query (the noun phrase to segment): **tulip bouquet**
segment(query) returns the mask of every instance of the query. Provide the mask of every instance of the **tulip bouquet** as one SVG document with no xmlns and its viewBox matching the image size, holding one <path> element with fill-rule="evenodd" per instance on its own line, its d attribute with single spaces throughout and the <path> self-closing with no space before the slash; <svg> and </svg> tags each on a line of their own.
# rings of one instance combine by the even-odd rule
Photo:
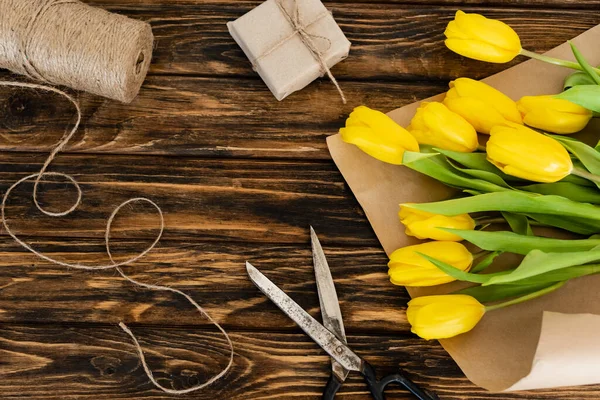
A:
<svg viewBox="0 0 600 400">
<path fill-rule="evenodd" d="M 422 102 L 408 126 L 404 128 L 383 113 L 361 106 L 353 111 L 340 131 L 342 139 L 381 161 L 410 168 L 459 190 L 462 195 L 451 200 L 421 204 L 401 204 L 399 217 L 407 235 L 431 241 L 398 249 L 390 255 L 389 274 L 392 284 L 408 286 L 434 286 L 458 280 L 471 283 L 469 287 L 450 294 L 418 297 L 409 302 L 407 317 L 415 334 L 427 339 L 443 339 L 470 331 L 487 312 L 529 300 L 554 291 L 571 279 L 600 272 L 600 146 L 592 147 L 567 135 L 581 131 L 600 109 L 600 71 L 589 65 L 579 51 L 571 46 L 577 63 L 546 57 L 522 49 L 518 35 L 507 24 L 478 15 L 459 12 L 446 30 L 446 46 L 461 55 L 489 62 L 507 62 L 520 54 L 558 65 L 580 70 L 566 79 L 564 93 L 543 96 L 525 96 L 516 102 L 489 85 L 467 78 L 453 80 L 442 102 Z M 524 256 L 520 264 L 499 272 L 486 272 L 501 253 L 514 253 Z M 569 240 L 536 235 L 538 226 L 569 231 L 574 238 Z M 469 242 L 477 251 L 471 252 L 461 241 Z M 511 230 L 497 230 L 502 224 Z"/>
</svg>

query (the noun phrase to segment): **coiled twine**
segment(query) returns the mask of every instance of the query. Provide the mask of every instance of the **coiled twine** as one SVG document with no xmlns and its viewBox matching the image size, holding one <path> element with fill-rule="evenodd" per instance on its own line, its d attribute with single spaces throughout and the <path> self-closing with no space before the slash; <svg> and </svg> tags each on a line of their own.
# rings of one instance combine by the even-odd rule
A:
<svg viewBox="0 0 600 400">
<path fill-rule="evenodd" d="M 153 34 L 149 24 L 87 5 L 77 0 L 0 0 L 0 67 L 42 82 L 65 86 L 128 103 L 137 95 L 147 73 L 152 56 Z"/>
</svg>

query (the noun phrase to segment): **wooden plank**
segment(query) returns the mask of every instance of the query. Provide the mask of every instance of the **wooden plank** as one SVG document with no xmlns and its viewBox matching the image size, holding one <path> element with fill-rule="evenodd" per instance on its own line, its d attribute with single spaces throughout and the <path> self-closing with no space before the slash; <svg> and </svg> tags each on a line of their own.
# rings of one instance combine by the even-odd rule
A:
<svg viewBox="0 0 600 400">
<path fill-rule="evenodd" d="M 127 105 L 85 94 L 79 96 L 84 114 L 84 124 L 67 149 L 70 152 L 168 155 L 230 158 L 237 157 L 312 159 L 330 160 L 325 140 L 327 135 L 336 133 L 354 107 L 363 103 L 380 110 L 389 110 L 441 92 L 447 88 L 446 83 L 396 83 L 380 84 L 344 82 L 344 88 L 350 104 L 343 106 L 337 92 L 329 82 L 321 81 L 281 102 L 277 102 L 262 81 L 246 79 L 221 79 L 178 77 L 149 77 L 134 103 Z M 48 152 L 62 136 L 75 111 L 69 103 L 57 95 L 19 89 L 0 88 L 0 151 L 35 151 Z"/>
<path fill-rule="evenodd" d="M 242 243 L 218 243 L 195 241 L 161 243 L 158 248 L 125 270 L 139 281 L 169 286 L 188 292 L 219 322 L 232 329 L 273 330 L 296 329 L 294 324 L 272 304 L 249 280 L 245 268 L 245 262 L 249 261 L 259 268 L 308 311 L 320 320 L 320 312 L 309 242 L 295 246 Z M 68 322 L 113 323 L 120 321 L 158 325 L 203 327 L 208 324 L 186 300 L 174 294 L 138 289 L 125 281 L 113 271 L 80 271 L 53 265 L 30 254 L 8 238 L 0 238 L 0 322 L 44 324 L 57 321 Z M 404 312 L 408 298 L 404 288 L 394 286 L 388 281 L 386 256 L 380 248 L 326 246 L 325 250 L 335 282 L 347 330 L 351 332 L 391 332 L 406 333 L 410 330 Z M 109 262 L 102 240 L 60 239 L 38 239 L 31 240 L 37 250 L 56 259 L 92 265 Z M 129 257 L 147 246 L 145 241 L 115 240 L 113 250 L 120 260 Z"/>
<path fill-rule="evenodd" d="M 367 3 L 372 3 L 384 5 L 396 4 L 407 5 L 431 5 L 454 6 L 465 6 L 506 7 L 522 7 L 526 8 L 535 7 L 562 8 L 583 9 L 594 8 L 600 4 L 598 0 L 378 0 L 335 0 L 335 2 L 325 0 L 323 1 L 328 7 L 333 3 L 350 3 L 354 4 Z M 107 6 L 128 4 L 131 5 L 144 5 L 165 4 L 165 0 L 85 0 L 85 2 L 93 4 L 97 6 Z M 202 4 L 213 0 L 170 0 L 169 4 L 186 5 L 195 5 Z M 228 1 L 238 3 L 246 2 L 253 5 L 261 2 L 254 0 L 221 0 L 224 2 Z"/>
<path fill-rule="evenodd" d="M 45 217 L 35 209 L 31 200 L 33 183 L 27 183 L 11 194 L 6 215 L 11 226 L 22 236 L 81 237 L 103 238 L 107 219 L 114 209 L 124 201 L 137 197 L 151 198 L 163 208 L 166 226 L 164 238 L 168 240 L 179 239 L 218 241 L 243 241 L 259 243 L 306 243 L 311 223 L 320 233 L 325 243 L 352 244 L 378 246 L 377 241 L 362 211 L 333 164 L 318 162 L 283 162 L 132 156 L 61 155 L 53 162 L 51 170 L 73 174 L 82 185 L 83 201 L 79 209 L 70 216 L 58 218 Z M 157 234 L 158 222 L 155 210 L 149 206 L 140 205 L 125 208 L 113 224 L 113 237 L 153 237 Z M 45 158 L 44 154 L 16 153 L 4 153 L 0 159 L 0 193 L 19 179 L 37 171 Z M 76 199 L 76 192 L 62 182 L 43 184 L 40 202 L 55 212 L 68 209 Z"/>
<path fill-rule="evenodd" d="M 349 4 L 341 2 L 328 2 L 327 5 L 353 45 L 350 57 L 333 68 L 332 72 L 339 80 L 360 79 L 397 81 L 424 77 L 450 79 L 461 75 L 480 78 L 502 70 L 513 64 L 493 64 L 469 60 L 452 53 L 443 44 L 443 31 L 453 17 L 458 5 L 449 6 L 409 5 L 389 3 L 381 4 Z M 258 79 L 249 62 L 228 32 L 226 22 L 238 18 L 260 2 L 241 2 L 226 0 L 203 1 L 183 7 L 166 0 L 157 1 L 153 4 L 144 4 L 137 0 L 104 0 L 93 3 L 113 11 L 151 22 L 157 40 L 150 73 L 210 76 L 244 76 Z M 521 9 L 462 6 L 466 12 L 480 12 L 491 18 L 498 18 L 510 24 L 521 36 L 523 47 L 533 51 L 546 51 L 600 23 L 600 14 L 585 10 Z M 586 4 L 597 8 L 598 0 L 593 0 Z"/>
<path fill-rule="evenodd" d="M 484 77 L 504 69 L 508 66 L 468 60 L 449 51 L 443 44 L 443 32 L 458 6 L 437 6 L 392 4 L 347 4 L 328 1 L 327 6 L 331 9 L 337 21 L 353 45 L 349 58 L 331 70 L 338 79 L 376 79 L 395 80 L 422 77 L 450 79 L 459 76 Z M 256 76 L 246 58 L 227 31 L 226 22 L 237 18 L 261 2 L 205 1 L 182 8 L 164 0 L 152 5 L 110 0 L 109 4 L 97 1 L 97 5 L 106 5 L 108 9 L 151 22 L 157 41 L 151 72 L 156 73 L 201 75 L 205 76 L 228 75 Z M 600 23 L 600 14 L 581 10 L 529 9 L 525 10 L 467 6 L 461 8 L 468 12 L 480 12 L 491 18 L 498 18 L 510 24 L 521 36 L 523 47 L 533 51 L 546 51 Z M 594 0 L 588 5 L 597 7 L 598 0 Z"/>
<path fill-rule="evenodd" d="M 173 399 L 151 386 L 141 367 L 129 338 L 117 327 L 85 327 L 55 326 L 34 327 L 6 325 L 0 328 L 0 389 L 3 399 L 60 400 L 73 397 L 80 400 L 125 399 Z M 234 366 L 228 375 L 205 390 L 191 395 L 195 399 L 261 400 L 272 399 L 319 399 L 330 370 L 329 358 L 306 335 L 298 334 L 231 332 L 236 351 Z M 399 336 L 350 336 L 347 341 L 360 354 L 366 355 L 381 374 L 390 373 L 400 366 L 418 383 L 434 390 L 445 400 L 481 399 L 512 400 L 533 398 L 537 400 L 596 399 L 600 394 L 600 385 L 504 394 L 490 394 L 468 382 L 437 343 Z M 147 358 L 158 380 L 167 387 L 185 388 L 206 380 L 227 363 L 226 342 L 216 334 L 205 331 L 134 326 L 133 329 L 146 349 Z M 354 400 L 370 398 L 360 377 L 352 373 L 336 398 Z M 396 388 L 390 388 L 389 398 L 409 400 L 413 398 Z"/>
</svg>

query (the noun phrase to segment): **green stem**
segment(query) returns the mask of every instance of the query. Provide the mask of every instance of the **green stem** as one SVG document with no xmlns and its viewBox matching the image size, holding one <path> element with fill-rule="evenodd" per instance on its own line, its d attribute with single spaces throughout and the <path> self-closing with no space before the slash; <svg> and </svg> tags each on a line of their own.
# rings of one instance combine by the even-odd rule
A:
<svg viewBox="0 0 600 400">
<path fill-rule="evenodd" d="M 545 62 L 550 64 L 562 66 L 573 69 L 577 70 L 584 71 L 584 70 L 579 63 L 566 60 L 559 59 L 543 55 L 523 49 L 522 48 L 520 54 L 525 56 Z M 592 68 L 597 72 L 600 73 L 600 69 L 596 68 Z"/>
<path fill-rule="evenodd" d="M 581 169 L 574 167 L 571 173 L 572 174 L 578 176 L 596 183 L 600 183 L 600 176 L 591 173 Z"/>
<path fill-rule="evenodd" d="M 485 250 L 482 250 L 477 252 L 476 252 L 472 254 L 474 260 L 475 260 L 483 256 L 485 256 L 493 252 Z"/>
<path fill-rule="evenodd" d="M 486 152 L 486 146 L 484 146 L 480 144 L 479 146 L 478 144 L 477 150 L 484 152 Z"/>
<path fill-rule="evenodd" d="M 494 224 L 507 224 L 507 222 L 504 218 L 500 217 L 496 218 L 487 218 L 475 219 L 476 225 L 476 226 L 480 226 Z M 533 226 L 548 226 L 548 225 L 540 223 L 539 222 L 530 220 L 529 224 Z"/>
<path fill-rule="evenodd" d="M 501 303 L 485 307 L 486 312 L 491 311 L 513 305 L 521 303 L 544 295 L 550 293 L 564 285 L 567 281 L 561 281 L 548 287 L 521 297 L 516 298 L 503 303 Z"/>
</svg>

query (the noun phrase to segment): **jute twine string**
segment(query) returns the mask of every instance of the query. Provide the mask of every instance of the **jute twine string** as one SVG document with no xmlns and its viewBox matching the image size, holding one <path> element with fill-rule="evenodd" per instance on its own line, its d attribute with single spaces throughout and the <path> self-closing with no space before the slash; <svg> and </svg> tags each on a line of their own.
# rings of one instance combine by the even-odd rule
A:
<svg viewBox="0 0 600 400">
<path fill-rule="evenodd" d="M 319 35 L 309 33 L 308 28 L 327 16 L 332 15 L 327 10 L 321 13 L 312 22 L 307 23 L 303 20 L 298 2 L 298 0 L 293 0 L 293 8 L 291 14 L 285 7 L 282 0 L 276 0 L 275 2 L 282 13 L 291 25 L 293 29 L 292 33 L 285 37 L 252 61 L 253 67 L 257 69 L 257 62 L 275 51 L 297 35 L 308 49 L 317 62 L 319 63 L 322 74 L 326 74 L 334 85 L 339 93 L 344 105 L 348 102 L 339 84 L 331 72 L 324 57 L 326 53 L 331 47 L 332 43 L 329 38 Z M 325 51 L 320 51 L 313 39 L 320 39 L 326 41 L 328 45 Z"/>
<path fill-rule="evenodd" d="M 222 371 L 204 383 L 185 389 L 177 390 L 164 387 L 155 379 L 146 361 L 142 347 L 136 337 L 127 325 L 123 321 L 119 323 L 120 328 L 130 336 L 136 348 L 142 366 L 149 379 L 156 387 L 169 394 L 184 394 L 202 389 L 213 383 L 224 376 L 230 369 L 233 363 L 234 353 L 232 341 L 227 333 L 194 299 L 184 292 L 176 289 L 165 286 L 143 283 L 125 274 L 121 267 L 135 262 L 142 258 L 156 246 L 163 234 L 165 225 L 162 210 L 155 202 L 147 198 L 140 197 L 127 200 L 114 209 L 107 221 L 104 237 L 105 241 L 105 247 L 111 263 L 104 265 L 86 265 L 61 261 L 48 256 L 36 250 L 17 236 L 11 228 L 6 217 L 6 205 L 12 191 L 26 181 L 34 180 L 33 199 L 35 205 L 40 212 L 50 217 L 66 216 L 78 208 L 82 199 L 82 191 L 78 182 L 71 176 L 63 173 L 47 172 L 47 169 L 56 156 L 67 144 L 76 133 L 81 122 L 82 113 L 78 104 L 73 97 L 66 93 L 53 87 L 43 85 L 27 83 L 0 81 L 0 86 L 28 88 L 56 93 L 66 98 L 75 107 L 77 116 L 74 126 L 68 131 L 54 148 L 38 173 L 27 176 L 19 180 L 9 187 L 2 199 L 0 206 L 0 214 L 4 228 L 9 235 L 20 245 L 40 258 L 56 265 L 82 270 L 101 270 L 114 269 L 126 280 L 137 286 L 152 290 L 172 292 L 182 296 L 194 306 L 200 314 L 217 327 L 227 341 L 230 351 L 228 364 Z M 134 256 L 124 261 L 116 262 L 113 257 L 110 246 L 111 231 L 114 220 L 122 208 L 133 203 L 147 203 L 155 208 L 159 219 L 159 232 L 153 242 L 146 249 Z M 77 198 L 74 204 L 67 210 L 63 212 L 52 212 L 44 208 L 38 201 L 38 187 L 43 177 L 60 177 L 66 179 L 77 191 Z"/>
<path fill-rule="evenodd" d="M 125 102 L 130 102 L 137 95 L 148 70 L 152 54 L 153 38 L 151 27 L 147 23 L 122 16 L 85 4 L 78 0 L 0 0 L 0 68 L 4 68 L 42 82 L 70 87 Z"/>
</svg>

